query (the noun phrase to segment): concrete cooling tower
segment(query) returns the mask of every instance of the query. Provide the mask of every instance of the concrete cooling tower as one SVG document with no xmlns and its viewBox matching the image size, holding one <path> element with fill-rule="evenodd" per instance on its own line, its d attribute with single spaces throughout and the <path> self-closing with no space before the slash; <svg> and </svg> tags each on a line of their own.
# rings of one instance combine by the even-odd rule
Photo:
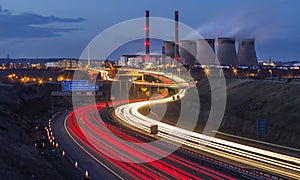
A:
<svg viewBox="0 0 300 180">
<path fill-rule="evenodd" d="M 197 49 L 197 59 L 198 63 L 203 64 L 209 65 L 210 64 L 214 64 L 216 63 L 215 46 L 215 40 L 213 39 L 198 39 L 197 41 L 196 39 Z"/>
<path fill-rule="evenodd" d="M 176 57 L 175 56 L 175 43 L 170 41 L 164 41 L 163 46 L 165 54 L 163 54 L 172 58 Z"/>
<path fill-rule="evenodd" d="M 237 58 L 238 56 L 238 61 L 239 65 L 257 65 L 258 63 L 255 48 L 254 43 L 255 45 L 255 39 L 241 39 L 240 41 L 239 39 L 238 53 Z"/>
<path fill-rule="evenodd" d="M 195 60 L 197 53 L 197 48 L 196 43 L 195 41 L 187 40 L 181 40 L 180 43 L 180 57 L 185 60 L 184 61 L 185 63 L 183 64 L 191 65 L 195 64 Z"/>
<path fill-rule="evenodd" d="M 237 65 L 238 63 L 237 56 L 235 48 L 235 39 L 231 38 L 218 38 L 218 49 L 217 56 L 219 60 L 220 64 L 225 65 Z"/>
</svg>

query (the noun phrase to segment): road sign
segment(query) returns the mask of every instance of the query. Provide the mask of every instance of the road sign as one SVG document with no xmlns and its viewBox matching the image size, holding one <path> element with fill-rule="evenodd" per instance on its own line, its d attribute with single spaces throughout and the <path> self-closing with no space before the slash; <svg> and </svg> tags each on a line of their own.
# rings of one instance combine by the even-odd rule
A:
<svg viewBox="0 0 300 180">
<path fill-rule="evenodd" d="M 257 119 L 256 122 L 256 131 L 257 135 L 266 135 L 268 131 L 268 123 L 267 119 Z"/>
<path fill-rule="evenodd" d="M 66 81 L 62 81 L 61 86 L 62 84 L 62 91 L 95 91 L 99 90 L 99 86 L 95 85 L 92 85 L 88 83 L 88 80 L 64 80 Z"/>
<path fill-rule="evenodd" d="M 77 84 L 80 85 L 78 84 L 83 85 L 87 85 L 88 84 L 88 80 L 66 80 L 62 81 L 62 84 Z"/>
</svg>

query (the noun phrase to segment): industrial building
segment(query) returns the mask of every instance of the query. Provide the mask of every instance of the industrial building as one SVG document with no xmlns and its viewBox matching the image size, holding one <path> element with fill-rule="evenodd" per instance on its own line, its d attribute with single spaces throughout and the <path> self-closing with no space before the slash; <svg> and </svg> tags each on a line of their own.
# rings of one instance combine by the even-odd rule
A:
<svg viewBox="0 0 300 180">
<path fill-rule="evenodd" d="M 175 58 L 175 43 L 171 41 L 164 41 L 163 44 L 164 54 L 162 55 L 170 56 L 168 57 Z"/>
<path fill-rule="evenodd" d="M 215 39 L 179 40 L 179 27 L 178 23 L 179 19 L 179 12 L 175 10 L 174 25 L 174 30 L 175 36 L 174 41 L 163 41 L 162 53 L 164 61 L 169 58 L 176 59 L 177 61 L 181 60 L 182 63 L 186 65 L 202 64 L 207 65 L 216 65 L 216 64 L 237 66 L 238 65 L 257 65 L 258 63 L 254 43 L 255 45 L 255 39 L 243 39 L 239 40 L 238 47 L 238 55 L 235 47 L 235 39 L 230 37 L 219 37 L 217 40 L 217 56 L 215 50 Z M 142 61 L 148 61 L 147 64 L 152 63 L 156 65 L 158 61 L 161 64 L 168 64 L 165 62 L 160 62 L 155 58 L 153 58 L 157 60 L 150 60 L 150 44 L 149 29 L 150 31 L 149 22 L 149 11 L 145 11 L 145 58 L 142 58 Z M 127 63 L 132 57 L 128 59 L 128 58 L 123 57 L 123 61 Z M 132 62 L 139 62 L 138 58 L 134 57 L 135 60 Z M 180 46 L 180 53 L 179 50 L 179 44 Z"/>
<path fill-rule="evenodd" d="M 240 41 L 239 39 L 238 50 L 238 56 L 237 54 L 238 60 L 238 64 L 241 65 L 256 65 L 258 64 L 255 47 L 255 39 L 241 39 Z"/>
<path fill-rule="evenodd" d="M 189 40 L 181 40 L 180 43 L 180 56 L 182 60 L 183 64 L 190 65 L 194 65 L 197 53 L 197 46 L 195 41 Z"/>
<path fill-rule="evenodd" d="M 213 39 L 198 39 L 196 40 L 197 48 L 197 63 L 209 65 L 210 64 L 216 64 L 215 46 L 215 40 Z"/>
<path fill-rule="evenodd" d="M 235 39 L 231 38 L 218 38 L 218 47 L 217 56 L 219 61 L 221 65 L 238 65 L 238 61 L 236 52 L 235 47 Z"/>
</svg>

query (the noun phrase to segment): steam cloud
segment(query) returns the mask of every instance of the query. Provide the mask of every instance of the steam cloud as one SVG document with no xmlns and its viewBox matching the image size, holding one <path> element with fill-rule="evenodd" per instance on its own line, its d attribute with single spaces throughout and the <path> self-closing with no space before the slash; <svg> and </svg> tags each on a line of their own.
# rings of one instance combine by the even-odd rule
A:
<svg viewBox="0 0 300 180">
<path fill-rule="evenodd" d="M 286 1 L 282 1 L 275 3 L 270 3 L 264 4 L 259 7 L 256 7 L 250 4 L 247 4 L 242 7 L 237 7 L 231 11 L 227 11 L 223 14 L 219 14 L 214 18 L 209 20 L 209 21 L 198 28 L 199 33 L 205 37 L 214 37 L 212 38 L 221 37 L 233 37 L 237 39 L 246 38 L 255 38 L 261 41 L 276 37 L 281 33 L 284 28 L 292 28 L 294 25 L 287 24 L 283 18 L 279 18 L 279 16 L 274 16 L 274 14 L 282 14 L 282 7 L 286 5 Z"/>
</svg>

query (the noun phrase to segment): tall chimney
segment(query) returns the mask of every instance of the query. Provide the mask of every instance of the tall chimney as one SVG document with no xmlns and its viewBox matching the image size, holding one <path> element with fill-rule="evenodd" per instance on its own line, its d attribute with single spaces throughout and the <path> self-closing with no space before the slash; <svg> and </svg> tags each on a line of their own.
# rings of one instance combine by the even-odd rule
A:
<svg viewBox="0 0 300 180">
<path fill-rule="evenodd" d="M 178 47 L 179 43 L 179 37 L 178 33 L 179 29 L 178 25 L 179 17 L 179 12 L 177 11 L 175 11 L 175 54 L 174 56 L 176 60 L 179 60 L 179 47 L 178 49 L 179 45 Z"/>
<path fill-rule="evenodd" d="M 145 34 L 146 36 L 145 41 L 144 45 L 145 43 L 145 48 L 146 60 L 149 60 L 150 49 L 150 45 L 149 30 L 150 30 L 149 23 L 149 12 L 147 9 L 145 12 L 146 21 L 145 22 Z"/>
</svg>

